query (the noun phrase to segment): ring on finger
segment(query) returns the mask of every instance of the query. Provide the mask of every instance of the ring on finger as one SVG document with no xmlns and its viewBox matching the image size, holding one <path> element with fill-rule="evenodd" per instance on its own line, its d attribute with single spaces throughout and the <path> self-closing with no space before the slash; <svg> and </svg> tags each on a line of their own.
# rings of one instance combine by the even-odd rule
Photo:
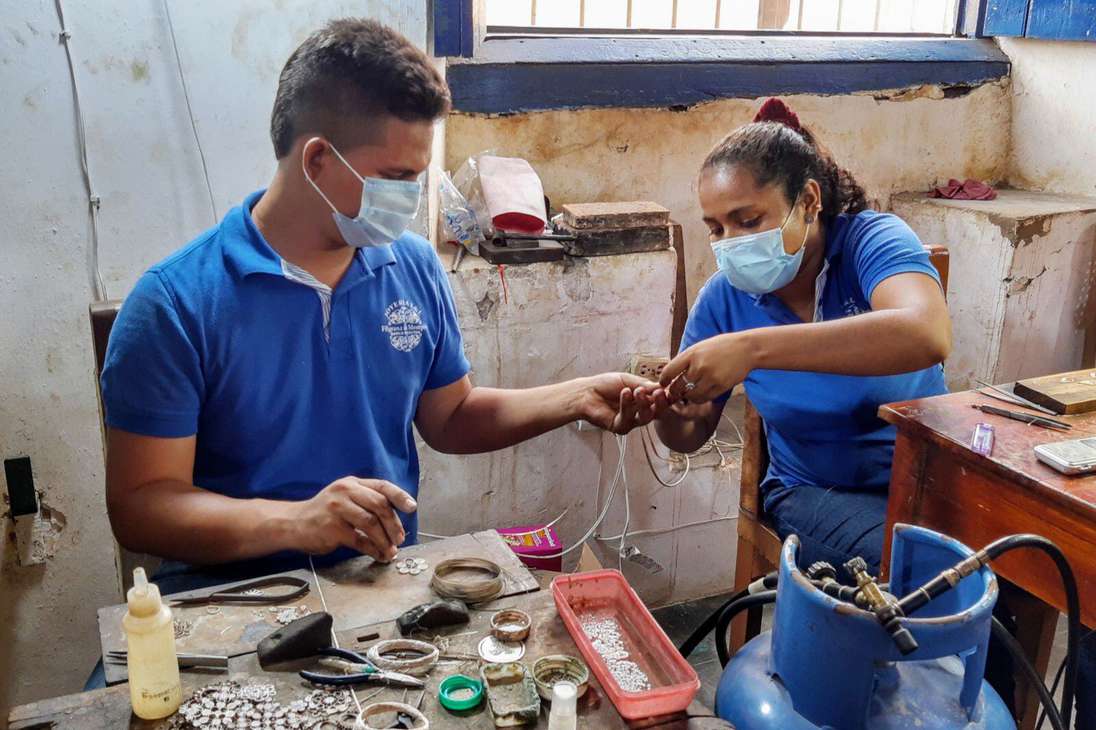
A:
<svg viewBox="0 0 1096 730">
<path fill-rule="evenodd" d="M 689 392 L 693 390 L 697 387 L 697 383 L 690 381 L 684 373 L 680 376 L 685 384 L 685 391 Z"/>
</svg>

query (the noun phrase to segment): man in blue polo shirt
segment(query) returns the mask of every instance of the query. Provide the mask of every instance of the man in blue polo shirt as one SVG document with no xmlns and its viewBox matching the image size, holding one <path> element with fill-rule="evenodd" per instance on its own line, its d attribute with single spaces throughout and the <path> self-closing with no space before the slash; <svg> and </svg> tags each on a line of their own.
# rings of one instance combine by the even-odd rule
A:
<svg viewBox="0 0 1096 730">
<path fill-rule="evenodd" d="M 621 393 L 640 383 L 626 375 L 608 374 L 528 390 L 473 388 L 447 279 L 430 244 L 404 230 L 420 204 L 418 177 L 429 164 L 434 122 L 449 110 L 448 88 L 425 56 L 397 33 L 373 21 L 346 19 L 332 22 L 309 37 L 289 58 L 280 77 L 270 128 L 279 167 L 268 189 L 251 194 L 216 226 L 145 273 L 128 296 L 112 333 L 101 384 L 108 430 L 107 500 L 113 530 L 124 547 L 173 560 L 160 576 L 164 591 L 295 567 L 314 554 L 331 562 L 360 554 L 390 561 L 401 544 L 415 542 L 419 468 L 411 423 L 432 448 L 452 454 L 500 449 L 581 418 L 620 432 L 630 413 L 620 411 Z"/>
</svg>

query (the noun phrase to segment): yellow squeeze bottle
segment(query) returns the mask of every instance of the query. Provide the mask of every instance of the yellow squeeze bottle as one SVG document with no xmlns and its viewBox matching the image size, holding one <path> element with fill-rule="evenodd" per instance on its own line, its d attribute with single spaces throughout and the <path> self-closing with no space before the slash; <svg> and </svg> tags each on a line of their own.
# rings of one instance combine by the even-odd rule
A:
<svg viewBox="0 0 1096 730">
<path fill-rule="evenodd" d="M 134 572 L 134 584 L 127 594 L 128 609 L 122 623 L 127 637 L 128 651 L 128 677 L 133 711 L 139 718 L 151 720 L 164 718 L 176 712 L 181 703 L 182 695 L 174 635 L 174 629 L 171 610 L 163 603 L 157 585 L 148 582 L 144 569 L 136 568 Z"/>
</svg>

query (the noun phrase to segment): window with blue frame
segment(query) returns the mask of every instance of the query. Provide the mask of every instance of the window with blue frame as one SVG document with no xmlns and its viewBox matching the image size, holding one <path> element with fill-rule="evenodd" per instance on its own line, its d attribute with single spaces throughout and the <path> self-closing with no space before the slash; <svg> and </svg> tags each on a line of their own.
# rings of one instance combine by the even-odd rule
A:
<svg viewBox="0 0 1096 730">
<path fill-rule="evenodd" d="M 1096 41 L 1096 0 L 984 0 L 980 9 L 979 35 L 1021 37 L 1049 40 Z"/>
<path fill-rule="evenodd" d="M 657 32 L 675 31 L 700 33 L 773 31 L 778 32 L 813 32 L 843 34 L 904 34 L 949 35 L 954 33 L 959 0 L 485 0 L 484 12 L 488 32 L 562 30 L 609 33 L 641 30 Z"/>
<path fill-rule="evenodd" d="M 661 107 L 676 110 L 715 99 L 797 93 L 837 94 L 936 85 L 956 95 L 1008 75 L 1009 60 L 992 41 L 962 37 L 957 28 L 974 24 L 966 9 L 979 0 L 433 0 L 434 54 L 452 58 L 446 70 L 456 112 L 495 114 L 582 107 Z"/>
</svg>

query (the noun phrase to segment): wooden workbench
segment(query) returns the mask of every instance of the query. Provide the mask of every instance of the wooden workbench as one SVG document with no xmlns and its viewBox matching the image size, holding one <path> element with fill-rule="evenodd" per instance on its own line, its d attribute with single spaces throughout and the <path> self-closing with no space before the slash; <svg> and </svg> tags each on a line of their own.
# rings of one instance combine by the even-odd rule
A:
<svg viewBox="0 0 1096 730">
<path fill-rule="evenodd" d="M 971 391 L 883 406 L 879 415 L 898 429 L 891 479 L 883 565 L 888 566 L 891 530 L 896 522 L 917 524 L 945 533 L 976 550 L 1007 534 L 1030 532 L 1044 536 L 1059 546 L 1068 558 L 1077 579 L 1081 606 L 1081 620 L 1087 626 L 1096 627 L 1096 476 L 1066 477 L 1037 460 L 1032 449 L 1037 444 L 1096 435 L 1096 413 L 1058 417 L 1074 426 L 1069 433 L 1041 428 L 976 411 L 970 405 L 985 403 L 1022 411 L 1021 406 L 1008 406 Z M 1066 608 L 1058 571 L 1049 557 L 1035 550 L 1017 550 L 993 562 L 992 570 L 1025 593 L 1009 597 L 1009 607 L 1019 618 L 1019 638 L 1040 671 L 1045 673 L 1059 612 Z M 989 457 L 974 453 L 968 446 L 976 423 L 987 422 L 995 428 L 995 446 Z M 1033 706 L 1029 696 L 1023 715 L 1023 726 L 1031 727 Z"/>
<path fill-rule="evenodd" d="M 579 656 L 578 649 L 558 616 L 550 592 L 539 588 L 535 579 L 525 571 L 535 590 L 501 598 L 472 610 L 472 623 L 441 633 L 448 638 L 447 653 L 475 655 L 478 642 L 488 634 L 491 614 L 503 608 L 520 608 L 532 616 L 533 628 L 523 661 L 529 668 L 539 656 L 562 653 Z M 166 727 L 169 721 L 145 722 L 131 716 L 127 683 L 104 689 L 42 701 L 15 708 L 9 716 L 10 730 L 51 727 L 78 728 L 82 730 L 102 730 L 127 727 L 156 729 Z M 274 672 L 262 671 L 252 650 L 232 657 L 228 672 L 182 671 L 185 698 L 204 685 L 230 679 L 270 683 L 277 687 L 277 700 L 285 704 L 306 696 L 314 687 L 297 676 L 296 671 L 312 665 L 309 661 L 285 665 Z M 710 710 L 695 703 L 686 714 L 630 725 L 622 719 L 591 676 L 591 701 L 580 703 L 580 727 L 611 730 L 632 727 L 687 728 L 691 730 L 728 729 L 728 724 L 713 718 Z M 442 661 L 426 680 L 428 684 L 421 707 L 435 730 L 474 728 L 484 730 L 494 727 L 489 711 L 484 708 L 467 718 L 451 715 L 437 704 L 437 687 L 442 678 L 454 673 L 478 674 L 478 662 Z M 341 646 L 363 651 L 375 641 L 398 636 L 394 622 L 390 620 L 339 629 L 340 621 L 333 605 L 345 605 L 343 583 L 325 587 L 325 595 L 336 616 L 336 632 Z M 395 615 L 423 601 L 413 589 L 405 596 L 393 597 L 389 591 L 385 597 L 383 610 Z M 421 552 L 434 557 L 444 554 L 452 558 L 451 548 L 468 542 L 441 541 L 422 546 Z M 405 690 L 392 688 L 368 699 L 366 703 L 403 699 Z M 357 693 L 363 700 L 380 688 L 362 684 Z M 412 705 L 418 701 L 420 690 L 409 690 L 406 697 Z M 527 578 L 514 574 L 512 579 L 525 586 Z M 546 714 L 537 726 L 547 726 Z M 242 622 L 253 608 L 240 614 Z"/>
</svg>

